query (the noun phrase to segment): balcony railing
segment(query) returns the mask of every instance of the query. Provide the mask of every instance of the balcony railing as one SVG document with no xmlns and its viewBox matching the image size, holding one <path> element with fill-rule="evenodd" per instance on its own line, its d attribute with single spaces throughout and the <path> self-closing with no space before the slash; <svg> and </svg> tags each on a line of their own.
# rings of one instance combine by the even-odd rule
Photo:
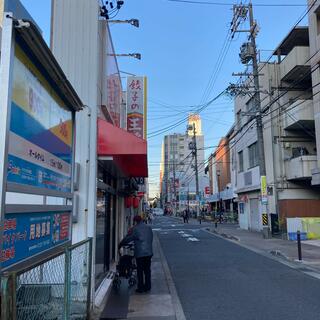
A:
<svg viewBox="0 0 320 320">
<path fill-rule="evenodd" d="M 311 170 L 312 171 L 317 165 L 317 159 L 316 155 L 303 155 L 298 157 L 290 159 L 285 162 L 286 170 L 286 174 L 287 180 L 311 180 L 312 174 Z"/>
<path fill-rule="evenodd" d="M 309 47 L 295 47 L 283 60 L 280 65 L 280 76 L 283 81 L 295 81 L 300 78 L 307 74 L 310 70 L 310 54 Z"/>
<path fill-rule="evenodd" d="M 298 100 L 293 103 L 288 107 L 288 111 L 285 113 L 284 124 L 284 129 L 289 130 L 306 129 L 313 129 L 314 125 L 314 117 L 313 100 L 312 99 L 308 100 Z"/>
</svg>

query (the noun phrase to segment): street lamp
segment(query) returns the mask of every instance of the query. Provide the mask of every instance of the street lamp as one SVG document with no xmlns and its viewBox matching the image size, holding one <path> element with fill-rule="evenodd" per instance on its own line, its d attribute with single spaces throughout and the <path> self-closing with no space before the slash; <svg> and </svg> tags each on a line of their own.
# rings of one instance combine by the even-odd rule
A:
<svg viewBox="0 0 320 320">
<path fill-rule="evenodd" d="M 122 23 L 126 23 L 130 24 L 135 27 L 138 28 L 139 28 L 139 20 L 137 19 L 129 19 L 127 20 L 108 20 L 108 23 L 117 23 L 121 24 Z"/>
<path fill-rule="evenodd" d="M 131 53 L 127 54 L 106 54 L 109 56 L 125 57 L 131 57 L 135 58 L 139 60 L 141 60 L 141 54 L 139 53 Z"/>
</svg>

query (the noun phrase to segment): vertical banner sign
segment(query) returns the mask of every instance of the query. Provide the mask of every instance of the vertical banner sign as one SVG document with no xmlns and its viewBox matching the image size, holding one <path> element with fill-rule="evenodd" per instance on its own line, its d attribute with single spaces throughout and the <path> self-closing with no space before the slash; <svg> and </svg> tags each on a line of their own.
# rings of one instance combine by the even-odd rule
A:
<svg viewBox="0 0 320 320">
<path fill-rule="evenodd" d="M 64 104 L 51 88 L 48 81 L 33 62 L 18 45 L 16 45 L 13 69 L 13 77 L 9 141 L 7 182 L 22 186 L 29 186 L 53 191 L 71 193 L 72 156 L 73 152 L 72 147 L 73 128 L 72 121 L 72 112 L 64 106 Z"/>
<path fill-rule="evenodd" d="M 266 204 L 268 203 L 267 192 L 267 185 L 266 176 L 261 176 L 261 200 L 262 204 Z"/>
<path fill-rule="evenodd" d="M 122 95 L 122 89 L 121 80 L 112 40 L 110 32 L 108 26 L 106 29 L 106 48 L 107 46 L 106 65 L 105 71 L 106 77 L 106 87 L 103 91 L 103 97 L 105 91 L 107 100 L 103 99 L 103 103 L 106 103 L 107 113 L 108 111 L 108 117 L 110 117 L 114 126 L 121 127 L 121 117 Z M 102 107 L 102 113 L 104 109 L 104 104 Z"/>
<path fill-rule="evenodd" d="M 127 77 L 127 131 L 132 133 L 137 137 L 145 139 L 146 137 L 146 118 L 145 93 L 146 95 L 145 88 L 145 83 L 146 79 L 143 77 L 133 76 Z"/>
</svg>

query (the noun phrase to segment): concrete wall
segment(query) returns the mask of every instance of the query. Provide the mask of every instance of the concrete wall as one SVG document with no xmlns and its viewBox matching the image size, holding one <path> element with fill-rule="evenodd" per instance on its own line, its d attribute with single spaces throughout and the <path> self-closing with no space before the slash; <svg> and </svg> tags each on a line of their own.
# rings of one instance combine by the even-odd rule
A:
<svg viewBox="0 0 320 320">
<path fill-rule="evenodd" d="M 88 106 L 85 112 L 78 113 L 76 119 L 76 162 L 80 163 L 80 181 L 78 194 L 79 196 L 79 221 L 73 226 L 73 242 L 77 242 L 89 236 L 94 236 L 95 230 L 96 194 L 96 150 L 97 132 L 96 128 L 97 114 L 99 103 L 98 99 L 99 83 L 98 71 L 99 65 L 99 47 L 98 18 L 99 8 L 96 0 L 84 0 L 74 1 L 52 0 L 52 19 L 51 42 L 52 51 L 57 59 L 69 80 L 82 100 L 84 104 Z"/>
<path fill-rule="evenodd" d="M 79 195 L 78 211 L 79 217 L 77 223 L 73 224 L 73 244 L 88 237 L 93 237 L 92 268 L 91 280 L 92 282 L 91 301 L 95 301 L 95 243 L 96 220 L 97 164 L 97 118 L 98 108 L 100 104 L 98 91 L 101 91 L 99 80 L 99 70 L 103 70 L 99 63 L 99 23 L 98 19 L 99 15 L 99 6 L 97 0 L 81 0 L 75 1 L 67 0 L 52 0 L 52 9 L 51 46 L 53 53 L 71 83 L 86 106 L 84 111 L 80 112 L 76 115 L 76 144 L 75 161 L 80 164 L 80 171 L 79 190 L 75 192 Z"/>
</svg>

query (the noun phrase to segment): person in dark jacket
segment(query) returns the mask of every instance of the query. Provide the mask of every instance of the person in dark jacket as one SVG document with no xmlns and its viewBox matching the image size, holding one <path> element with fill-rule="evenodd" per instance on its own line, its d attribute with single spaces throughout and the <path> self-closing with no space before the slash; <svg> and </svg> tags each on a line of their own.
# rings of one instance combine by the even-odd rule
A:
<svg viewBox="0 0 320 320">
<path fill-rule="evenodd" d="M 137 267 L 137 277 L 138 283 L 136 292 L 140 293 L 145 292 L 149 292 L 151 289 L 151 259 L 153 255 L 153 250 L 152 246 L 153 238 L 153 233 L 151 227 L 145 224 L 140 216 L 135 216 L 133 220 L 135 225 L 132 229 L 120 243 L 119 248 L 132 242 L 134 243 L 134 254 L 136 259 Z"/>
</svg>

